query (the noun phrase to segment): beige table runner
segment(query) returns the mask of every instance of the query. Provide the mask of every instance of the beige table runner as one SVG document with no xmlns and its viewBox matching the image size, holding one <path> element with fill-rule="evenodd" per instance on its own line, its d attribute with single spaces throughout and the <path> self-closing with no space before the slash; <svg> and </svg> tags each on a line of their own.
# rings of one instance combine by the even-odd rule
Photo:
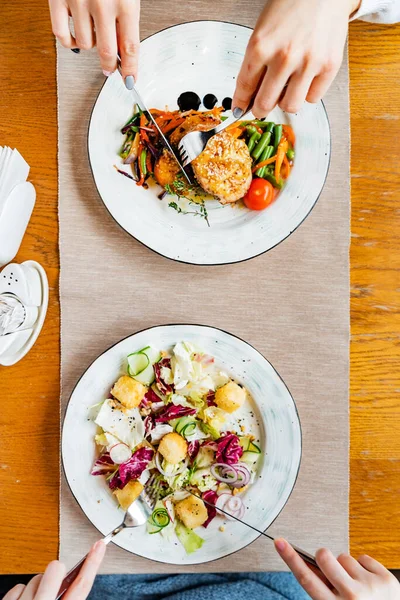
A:
<svg viewBox="0 0 400 600">
<path fill-rule="evenodd" d="M 284 536 L 311 552 L 325 544 L 335 552 L 346 550 L 348 542 L 348 372 L 349 304 L 348 252 L 349 236 L 349 128 L 347 64 L 343 67 L 326 100 L 332 133 L 332 159 L 329 176 L 322 196 L 308 219 L 289 239 L 265 255 L 241 264 L 217 267 L 198 267 L 171 262 L 151 252 L 119 229 L 102 205 L 92 179 L 87 158 L 87 132 L 90 113 L 103 79 L 95 53 L 76 54 L 60 48 L 58 57 L 59 113 L 59 163 L 62 341 L 62 411 L 77 379 L 94 358 L 109 346 L 127 335 L 150 325 L 185 322 L 201 323 L 221 327 L 245 339 L 261 351 L 282 375 L 297 402 L 303 429 L 303 459 L 296 487 L 287 505 L 271 529 L 274 534 Z M 198 0 L 182 3 L 161 0 L 143 0 L 142 37 L 173 24 L 191 20 L 211 18 L 253 25 L 263 0 L 220 1 Z M 103 572 L 147 572 L 281 570 L 283 566 L 268 540 L 259 539 L 245 550 L 225 559 L 197 567 L 171 567 L 136 557 L 115 546 L 109 548 Z M 60 557 L 71 567 L 98 537 L 62 480 L 60 527 Z M 201 305 L 198 296 L 199 280 L 202 288 Z"/>
</svg>

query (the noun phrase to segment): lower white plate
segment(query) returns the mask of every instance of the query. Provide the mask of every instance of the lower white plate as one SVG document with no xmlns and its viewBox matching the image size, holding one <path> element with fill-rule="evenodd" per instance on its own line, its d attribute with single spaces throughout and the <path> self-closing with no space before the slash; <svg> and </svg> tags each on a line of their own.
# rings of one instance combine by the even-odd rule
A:
<svg viewBox="0 0 400 600">
<path fill-rule="evenodd" d="M 194 342 L 214 357 L 221 367 L 247 388 L 254 401 L 252 408 L 259 423 L 263 454 L 260 460 L 259 476 L 243 497 L 246 508 L 245 521 L 264 531 L 273 522 L 285 505 L 294 487 L 301 459 L 301 428 L 294 400 L 283 381 L 270 363 L 253 347 L 233 335 L 212 327 L 189 325 L 165 325 L 151 328 L 127 337 L 107 350 L 95 360 L 82 376 L 71 395 L 64 420 L 62 436 L 62 457 L 66 478 L 74 497 L 92 524 L 105 536 L 123 519 L 123 514 L 102 477 L 94 477 L 89 474 L 95 457 L 94 437 L 97 426 L 88 418 L 92 406 L 104 399 L 115 381 L 126 369 L 125 361 L 127 354 L 149 345 L 162 349 L 170 348 L 178 341 Z M 198 532 L 205 540 L 203 548 L 188 556 L 180 544 L 175 545 L 159 535 L 149 535 L 144 527 L 129 531 L 125 530 L 114 539 L 116 544 L 134 554 L 164 563 L 192 565 L 219 559 L 245 547 L 258 537 L 258 533 L 236 522 L 228 522 L 223 533 L 219 529 L 223 519 L 216 518 L 207 529 L 200 528 Z"/>
</svg>

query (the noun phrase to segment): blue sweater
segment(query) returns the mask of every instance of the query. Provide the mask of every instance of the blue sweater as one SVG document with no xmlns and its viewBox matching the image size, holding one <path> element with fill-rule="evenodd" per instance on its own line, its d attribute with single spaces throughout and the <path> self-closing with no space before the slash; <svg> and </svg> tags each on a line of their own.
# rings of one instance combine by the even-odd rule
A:
<svg viewBox="0 0 400 600">
<path fill-rule="evenodd" d="M 310 600 L 309 596 L 298 584 L 291 573 L 250 573 L 158 575 L 105 575 L 97 577 L 92 591 L 88 600 L 219 600 L 243 600 L 247 598 L 251 600 Z"/>
</svg>

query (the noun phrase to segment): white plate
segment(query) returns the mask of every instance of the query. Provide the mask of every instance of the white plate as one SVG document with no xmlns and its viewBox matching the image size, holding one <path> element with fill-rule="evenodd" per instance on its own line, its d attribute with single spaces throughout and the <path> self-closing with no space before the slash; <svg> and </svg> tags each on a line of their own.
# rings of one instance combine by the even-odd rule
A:
<svg viewBox="0 0 400 600">
<path fill-rule="evenodd" d="M 296 158 L 293 170 L 285 188 L 273 205 L 261 212 L 229 205 L 223 208 L 217 201 L 207 202 L 210 228 L 203 219 L 195 216 L 178 214 L 167 205 L 171 199 L 157 200 L 158 185 L 146 191 L 113 169 L 114 164 L 129 172 L 130 166 L 123 166 L 118 155 L 123 139 L 120 129 L 133 114 L 133 94 L 126 90 L 118 71 L 105 82 L 95 104 L 90 123 L 88 144 L 90 163 L 98 191 L 106 207 L 118 224 L 132 236 L 159 254 L 180 262 L 204 265 L 235 263 L 254 257 L 274 247 L 292 233 L 308 215 L 319 197 L 328 172 L 330 152 L 330 135 L 328 119 L 323 104 L 306 104 L 297 115 L 287 115 L 277 107 L 270 116 L 275 122 L 292 124 L 296 135 Z M 251 32 L 249 28 L 222 22 L 200 21 L 175 26 L 162 31 L 144 40 L 141 45 L 139 90 L 148 107 L 177 109 L 177 99 L 182 92 L 194 90 L 202 99 L 206 93 L 214 93 L 221 104 L 224 97 L 233 95 L 235 82 Z"/>
<path fill-rule="evenodd" d="M 126 369 L 126 355 L 147 345 L 162 349 L 169 348 L 179 341 L 195 342 L 206 352 L 214 356 L 223 369 L 245 385 L 254 400 L 253 408 L 259 423 L 263 453 L 257 479 L 244 496 L 246 511 L 244 519 L 259 529 L 265 530 L 283 509 L 294 487 L 301 459 L 301 428 L 295 404 L 291 395 L 281 378 L 269 362 L 249 344 L 230 334 L 212 327 L 189 325 L 168 325 L 151 328 L 125 338 L 99 356 L 81 377 L 71 396 L 65 416 L 62 435 L 62 458 L 66 477 L 72 492 L 86 516 L 103 535 L 108 534 L 123 519 L 123 512 L 119 509 L 103 478 L 91 476 L 90 472 L 95 456 L 94 438 L 96 426 L 88 417 L 91 406 L 104 399 L 115 381 Z M 175 545 L 159 535 L 149 535 L 144 527 L 130 531 L 124 530 L 114 539 L 117 545 L 135 554 L 157 561 L 172 564 L 199 564 L 221 558 L 241 549 L 256 539 L 259 534 L 237 522 L 227 522 L 224 533 L 218 530 L 223 520 L 216 518 L 207 529 L 199 528 L 198 533 L 206 539 L 203 548 L 188 556 L 180 544 Z"/>
</svg>

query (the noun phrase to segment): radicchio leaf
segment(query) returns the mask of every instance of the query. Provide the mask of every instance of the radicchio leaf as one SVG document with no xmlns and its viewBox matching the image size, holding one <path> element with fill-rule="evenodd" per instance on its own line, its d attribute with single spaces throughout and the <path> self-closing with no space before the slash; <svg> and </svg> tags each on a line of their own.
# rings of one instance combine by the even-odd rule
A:
<svg viewBox="0 0 400 600">
<path fill-rule="evenodd" d="M 199 451 L 200 447 L 200 442 L 199 440 L 195 440 L 190 442 L 189 443 L 187 449 L 188 455 L 191 461 L 193 461 L 196 457 Z"/>
<path fill-rule="evenodd" d="M 207 528 L 210 523 L 215 517 L 217 513 L 217 511 L 215 507 L 208 505 L 210 504 L 205 504 L 208 513 L 208 517 L 204 524 L 203 523 L 203 527 Z M 211 490 L 207 491 L 202 494 L 202 498 L 208 502 L 213 504 L 215 505 L 218 499 L 218 494 L 214 491 Z"/>
<path fill-rule="evenodd" d="M 139 478 L 148 465 L 148 464 L 152 459 L 154 454 L 153 450 L 147 447 L 142 447 L 133 453 L 131 458 L 127 461 L 119 466 L 119 470 L 109 482 L 109 487 L 113 490 L 117 488 L 123 489 L 128 482 Z"/>
<path fill-rule="evenodd" d="M 100 475 L 108 475 L 114 471 L 118 468 L 114 463 L 111 458 L 109 453 L 105 453 L 98 457 L 93 466 L 91 473 L 91 475 L 97 476 Z"/>
<path fill-rule="evenodd" d="M 172 384 L 168 384 L 163 380 L 161 376 L 161 372 L 163 367 L 171 369 L 171 362 L 170 358 L 164 358 L 158 362 L 154 364 L 154 369 L 156 384 L 158 388 L 162 394 L 167 395 L 174 391 L 174 387 Z"/>
<path fill-rule="evenodd" d="M 144 424 L 145 432 L 145 436 L 147 437 L 155 427 L 154 419 L 152 415 L 147 415 L 149 416 L 146 416 L 143 422 Z"/>
<path fill-rule="evenodd" d="M 218 447 L 216 454 L 216 461 L 220 463 L 230 464 L 228 465 L 234 464 L 238 462 L 243 453 L 243 449 L 240 444 L 238 436 L 232 433 L 228 432 L 217 440 Z"/>
<path fill-rule="evenodd" d="M 156 422 L 167 422 L 179 418 L 190 415 L 196 414 L 196 409 L 179 405 L 170 404 L 168 405 L 158 413 L 156 414 L 155 418 Z"/>
<path fill-rule="evenodd" d="M 206 394 L 206 401 L 208 406 L 217 406 L 215 402 L 215 391 L 211 390 Z"/>
<path fill-rule="evenodd" d="M 160 398 L 157 395 L 152 388 L 149 388 L 142 400 L 140 405 L 139 408 L 147 408 L 151 407 L 152 403 L 156 403 L 160 402 Z"/>
</svg>

